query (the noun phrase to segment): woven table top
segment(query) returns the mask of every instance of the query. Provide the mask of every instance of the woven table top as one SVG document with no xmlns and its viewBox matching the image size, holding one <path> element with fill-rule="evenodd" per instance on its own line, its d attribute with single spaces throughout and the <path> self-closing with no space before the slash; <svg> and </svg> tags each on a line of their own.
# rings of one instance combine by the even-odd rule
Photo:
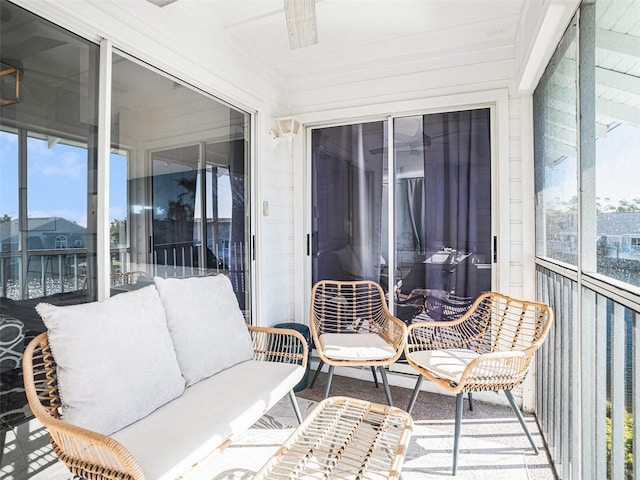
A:
<svg viewBox="0 0 640 480">
<path fill-rule="evenodd" d="M 254 480 L 271 479 L 360 479 L 364 480 L 397 479 L 400 475 L 401 468 L 410 438 L 413 422 L 409 414 L 397 408 L 345 397 L 330 397 L 319 404 L 271 459 L 255 476 Z"/>
</svg>

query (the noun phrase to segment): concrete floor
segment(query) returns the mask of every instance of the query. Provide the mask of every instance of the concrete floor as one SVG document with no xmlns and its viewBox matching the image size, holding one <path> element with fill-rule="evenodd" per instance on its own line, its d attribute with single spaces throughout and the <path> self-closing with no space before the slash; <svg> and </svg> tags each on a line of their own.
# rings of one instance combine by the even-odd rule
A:
<svg viewBox="0 0 640 480">
<path fill-rule="evenodd" d="M 492 480 L 556 480 L 534 416 L 525 415 L 526 423 L 541 453 L 535 455 L 511 408 L 474 399 L 474 411 L 470 411 L 465 400 L 462 424 L 461 442 L 457 480 L 473 479 Z M 455 406 L 455 397 L 421 391 L 412 413 L 414 428 L 402 475 L 402 480 L 423 480 L 451 477 L 451 469 Z M 46 430 L 33 421 L 8 434 L 4 457 L 0 471 L 0 478 L 15 480 L 68 480 L 70 476 L 64 467 L 58 463 L 49 446 Z M 376 388 L 372 380 L 361 380 L 336 374 L 333 379 L 330 394 L 355 397 L 383 404 L 387 403 L 383 386 Z M 265 458 L 254 455 L 241 444 L 235 453 L 240 460 L 233 456 L 234 450 L 230 448 L 213 460 L 214 464 L 254 471 L 274 452 L 257 452 Z M 307 388 L 297 393 L 298 398 L 319 402 L 323 397 L 327 374 L 321 373 L 314 388 Z M 406 409 L 412 390 L 408 388 L 390 386 L 395 407 Z M 293 430 L 269 433 L 271 448 L 275 450 Z M 284 407 L 276 416 L 281 419 L 283 411 L 293 415 L 285 398 Z M 258 458 L 256 465 L 245 462 L 252 458 Z M 293 427 L 296 421 L 292 416 L 287 427 Z M 368 370 L 363 370 L 361 377 L 369 378 Z M 258 430 L 251 435 L 265 435 Z M 216 480 L 228 477 L 215 475 Z"/>
<path fill-rule="evenodd" d="M 475 471 L 473 464 L 465 463 L 465 455 L 491 455 L 495 466 L 498 470 L 504 458 L 504 469 L 510 469 L 511 453 L 516 452 L 521 453 L 526 471 L 505 478 L 525 478 L 529 480 L 556 480 L 547 451 L 534 416 L 524 415 L 526 423 L 539 451 L 538 456 L 534 453 L 512 409 L 508 406 L 484 402 L 474 399 L 474 410 L 470 412 L 468 402 L 465 398 L 461 431 L 458 478 L 486 478 Z M 455 406 L 455 397 L 451 396 L 421 391 L 411 413 L 415 425 L 431 428 L 439 431 L 437 447 L 433 438 L 425 442 L 426 448 L 442 449 L 449 459 L 448 466 L 452 460 L 452 449 L 454 430 Z M 377 389 L 373 382 L 338 375 L 334 375 L 329 396 L 341 395 L 359 398 L 387 405 L 387 401 L 382 382 Z M 321 372 L 313 389 L 308 388 L 297 393 L 298 397 L 316 401 L 323 400 L 327 374 Z M 413 389 L 404 388 L 391 385 L 390 389 L 394 406 L 406 409 Z M 437 478 L 448 473 L 439 468 L 426 477 L 420 478 Z M 477 464 L 477 470 L 487 470 L 487 465 Z M 494 473 L 487 471 L 487 478 L 497 478 Z M 407 478 L 404 472 L 408 470 L 406 462 L 403 471 L 403 479 Z M 309 385 L 314 372 L 312 371 L 309 380 Z M 414 437 L 417 430 L 414 426 Z"/>
</svg>

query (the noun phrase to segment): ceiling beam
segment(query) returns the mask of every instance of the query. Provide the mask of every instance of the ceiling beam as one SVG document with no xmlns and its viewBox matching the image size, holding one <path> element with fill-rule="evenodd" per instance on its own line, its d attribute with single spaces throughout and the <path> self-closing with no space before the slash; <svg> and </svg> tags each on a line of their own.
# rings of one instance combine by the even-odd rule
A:
<svg viewBox="0 0 640 480">
<path fill-rule="evenodd" d="M 598 116 L 602 115 L 610 118 L 617 122 L 629 124 L 640 128 L 640 110 L 629 106 L 600 98 L 596 99 L 596 113 Z"/>
<path fill-rule="evenodd" d="M 544 153 L 547 163 L 558 164 L 558 157 L 565 157 L 576 158 L 577 152 L 577 147 L 569 145 L 554 139 L 545 136 L 544 143 Z"/>
<path fill-rule="evenodd" d="M 596 47 L 600 49 L 611 51 L 616 53 L 628 55 L 636 58 L 640 58 L 640 37 L 613 31 L 602 29 L 596 29 Z"/>
<path fill-rule="evenodd" d="M 598 122 L 596 122 L 596 136 L 597 138 L 606 139 L 609 130 L 609 126 Z"/>
<path fill-rule="evenodd" d="M 596 82 L 598 86 L 603 86 L 627 93 L 629 93 L 640 96 L 640 77 L 612 70 L 596 67 Z"/>
</svg>

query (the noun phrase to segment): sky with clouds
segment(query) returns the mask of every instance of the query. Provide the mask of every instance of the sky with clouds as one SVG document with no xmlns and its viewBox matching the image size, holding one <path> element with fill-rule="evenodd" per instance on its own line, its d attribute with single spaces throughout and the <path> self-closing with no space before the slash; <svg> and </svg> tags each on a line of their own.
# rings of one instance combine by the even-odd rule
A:
<svg viewBox="0 0 640 480">
<path fill-rule="evenodd" d="M 85 148 L 61 144 L 49 145 L 46 140 L 30 137 L 27 144 L 28 160 L 27 186 L 28 190 L 28 213 L 31 218 L 46 217 L 62 217 L 86 227 L 87 205 L 87 152 Z M 8 214 L 13 218 L 18 217 L 18 142 L 17 135 L 0 131 L 0 150 L 1 154 L 0 175 L 0 215 Z M 126 163 L 120 155 L 112 155 L 110 221 L 114 218 L 124 218 L 127 210 L 126 199 Z"/>
</svg>

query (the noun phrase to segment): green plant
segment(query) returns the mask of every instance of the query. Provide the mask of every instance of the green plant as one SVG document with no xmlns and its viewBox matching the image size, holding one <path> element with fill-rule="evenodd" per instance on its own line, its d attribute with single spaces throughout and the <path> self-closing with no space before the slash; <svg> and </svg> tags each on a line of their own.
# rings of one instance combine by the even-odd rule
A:
<svg viewBox="0 0 640 480">
<path fill-rule="evenodd" d="M 631 480 L 633 477 L 633 469 L 634 465 L 633 450 L 633 445 L 634 441 L 633 434 L 633 416 L 631 412 L 625 412 L 624 444 L 625 446 L 625 480 Z M 612 441 L 613 432 L 611 414 L 611 403 L 607 401 L 606 434 L 607 464 L 607 471 L 611 472 L 611 463 Z"/>
</svg>

